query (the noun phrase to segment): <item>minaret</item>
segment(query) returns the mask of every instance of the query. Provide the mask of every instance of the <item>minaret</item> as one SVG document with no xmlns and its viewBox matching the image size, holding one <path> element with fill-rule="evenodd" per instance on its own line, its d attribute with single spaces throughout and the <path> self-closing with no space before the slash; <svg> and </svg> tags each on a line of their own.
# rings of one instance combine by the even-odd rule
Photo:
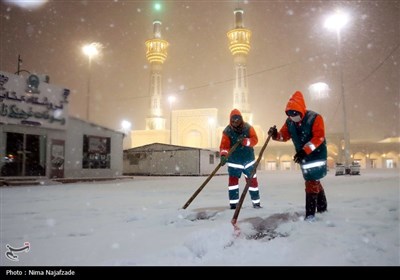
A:
<svg viewBox="0 0 400 280">
<path fill-rule="evenodd" d="M 166 121 L 163 115 L 161 106 L 162 96 L 162 65 L 167 57 L 167 50 L 169 43 L 161 38 L 161 21 L 155 20 L 153 23 L 153 39 L 150 39 L 145 42 L 147 48 L 146 55 L 147 59 L 151 65 L 150 84 L 149 94 L 150 96 L 150 104 L 149 117 L 146 118 L 146 130 L 164 130 Z"/>
<path fill-rule="evenodd" d="M 252 123 L 253 117 L 251 112 L 250 114 L 250 109 L 248 101 L 248 93 L 247 72 L 246 66 L 247 58 L 250 48 L 250 44 L 251 30 L 243 28 L 243 10 L 238 8 L 234 10 L 235 20 L 235 28 L 229 31 L 227 34 L 230 43 L 229 48 L 231 52 L 234 57 L 235 77 L 235 83 L 233 93 L 233 108 L 236 108 L 240 110 L 242 114 L 245 121 Z"/>
</svg>

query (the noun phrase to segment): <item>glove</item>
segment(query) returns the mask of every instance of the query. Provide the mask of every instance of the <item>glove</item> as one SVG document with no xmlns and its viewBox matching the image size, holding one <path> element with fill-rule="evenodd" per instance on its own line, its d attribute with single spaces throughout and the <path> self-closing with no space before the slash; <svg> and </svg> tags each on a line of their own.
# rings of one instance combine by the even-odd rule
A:
<svg viewBox="0 0 400 280">
<path fill-rule="evenodd" d="M 293 159 L 295 163 L 296 163 L 300 164 L 303 160 L 307 154 L 306 153 L 302 148 L 300 151 L 299 151 L 295 154 Z"/>
<path fill-rule="evenodd" d="M 227 161 L 227 157 L 223 155 L 222 157 L 221 155 L 220 164 L 222 166 L 224 166 L 225 165 Z"/>
<path fill-rule="evenodd" d="M 250 146 L 250 138 L 244 138 L 241 143 L 243 146 Z"/>
<path fill-rule="evenodd" d="M 278 132 L 275 126 L 274 127 L 270 127 L 269 132 L 268 130 L 268 135 L 272 137 L 274 139 L 278 138 L 277 137 Z"/>
</svg>

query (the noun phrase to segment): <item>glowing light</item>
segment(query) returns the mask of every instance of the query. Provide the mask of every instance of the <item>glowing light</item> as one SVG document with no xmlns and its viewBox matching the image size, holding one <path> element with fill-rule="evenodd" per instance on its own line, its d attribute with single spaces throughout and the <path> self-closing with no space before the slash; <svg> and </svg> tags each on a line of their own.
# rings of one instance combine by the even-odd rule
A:
<svg viewBox="0 0 400 280">
<path fill-rule="evenodd" d="M 101 45 L 100 43 L 93 42 L 93 43 L 85 45 L 82 48 L 83 53 L 89 57 L 90 60 L 93 57 L 98 55 L 102 46 Z"/>
<path fill-rule="evenodd" d="M 342 29 L 349 21 L 349 16 L 345 13 L 341 11 L 337 11 L 336 13 L 331 16 L 327 18 L 324 24 L 325 27 L 330 30 L 334 30 L 337 31 Z"/>
<path fill-rule="evenodd" d="M 162 7 L 163 6 L 159 3 L 155 3 L 154 5 L 154 9 L 157 11 L 161 11 Z"/>
<path fill-rule="evenodd" d="M 329 95 L 330 88 L 329 87 L 326 83 L 320 82 L 316 83 L 315 83 L 309 86 L 309 91 L 313 100 L 315 99 L 318 100 L 325 98 L 327 98 Z"/>
<path fill-rule="evenodd" d="M 17 6 L 21 8 L 28 9 L 34 9 L 39 8 L 49 1 L 47 0 L 37 0 L 33 1 L 21 0 L 6 0 L 3 2 L 13 5 Z"/>
<path fill-rule="evenodd" d="M 125 120 L 124 119 L 121 123 L 122 129 L 126 131 L 128 131 L 131 127 L 131 123 L 129 121 Z"/>
<path fill-rule="evenodd" d="M 176 101 L 176 97 L 174 95 L 170 95 L 169 97 L 168 95 L 168 101 L 170 104 L 171 107 L 173 102 L 174 103 Z"/>
</svg>

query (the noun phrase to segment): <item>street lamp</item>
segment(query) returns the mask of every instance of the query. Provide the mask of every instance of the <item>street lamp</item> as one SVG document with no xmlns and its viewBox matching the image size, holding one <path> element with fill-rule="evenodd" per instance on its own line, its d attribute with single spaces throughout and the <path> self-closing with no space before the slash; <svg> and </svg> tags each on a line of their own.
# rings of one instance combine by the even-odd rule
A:
<svg viewBox="0 0 400 280">
<path fill-rule="evenodd" d="M 123 120 L 121 123 L 122 130 L 124 134 L 128 134 L 129 131 L 131 127 L 131 123 L 129 121 Z"/>
<path fill-rule="evenodd" d="M 323 113 L 321 111 L 322 103 L 321 101 L 329 96 L 329 87 L 326 83 L 322 82 L 316 82 L 318 83 L 311 84 L 308 89 L 312 100 L 315 100 L 319 102 L 320 108 L 319 113 Z"/>
<path fill-rule="evenodd" d="M 129 140 L 130 138 L 130 134 L 129 134 L 131 127 L 131 123 L 129 121 L 125 120 L 124 119 L 121 123 L 122 131 L 124 134 L 124 139 L 126 136 Z M 126 148 L 130 148 L 130 146 L 131 146 L 129 142 L 128 143 L 128 147 Z"/>
<path fill-rule="evenodd" d="M 327 18 L 324 25 L 326 28 L 332 31 L 336 31 L 337 37 L 337 62 L 339 65 L 340 76 L 341 92 L 343 112 L 344 141 L 344 145 L 345 165 L 347 169 L 349 166 L 349 159 L 350 155 L 349 151 L 350 143 L 347 128 L 347 118 L 345 96 L 343 78 L 343 73 L 341 47 L 341 36 L 340 32 L 343 27 L 348 23 L 349 19 L 348 15 L 340 11 L 336 11 L 336 13 Z"/>
<path fill-rule="evenodd" d="M 168 101 L 170 106 L 170 144 L 172 144 L 172 104 L 176 101 L 176 97 L 173 95 L 172 95 L 168 97 Z"/>
<path fill-rule="evenodd" d="M 83 46 L 82 49 L 83 53 L 88 57 L 88 76 L 86 100 L 86 118 L 88 122 L 90 119 L 90 111 L 89 107 L 90 101 L 90 93 L 91 73 L 91 62 L 93 58 L 94 57 L 98 55 L 101 47 L 102 46 L 98 43 L 93 42 L 93 43 L 88 44 Z"/>
</svg>

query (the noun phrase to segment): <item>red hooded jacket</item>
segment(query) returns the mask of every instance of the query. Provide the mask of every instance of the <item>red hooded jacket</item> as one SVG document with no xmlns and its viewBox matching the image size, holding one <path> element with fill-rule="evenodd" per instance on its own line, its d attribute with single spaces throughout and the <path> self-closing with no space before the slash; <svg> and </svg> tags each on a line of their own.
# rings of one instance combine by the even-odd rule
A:
<svg viewBox="0 0 400 280">
<path fill-rule="evenodd" d="M 232 116 L 237 115 L 242 116 L 241 112 L 237 109 L 233 109 L 230 114 L 230 124 L 224 129 L 221 140 L 220 147 L 220 156 L 226 156 L 229 152 L 232 146 L 235 144 L 239 137 L 244 137 L 241 147 L 236 149 L 236 150 L 231 156 L 233 162 L 246 162 L 254 159 L 254 152 L 253 148 L 258 142 L 258 138 L 254 127 L 247 123 L 243 121 L 242 133 L 235 132 L 231 123 Z"/>
<path fill-rule="evenodd" d="M 307 155 L 309 154 L 317 148 L 323 143 L 325 139 L 325 135 L 324 122 L 322 117 L 318 114 L 316 117 L 312 127 L 312 134 L 313 136 L 308 143 L 305 144 L 303 148 Z M 290 110 L 294 110 L 300 112 L 302 119 L 303 119 L 307 111 L 303 95 L 300 91 L 296 91 L 290 98 L 287 104 L 285 111 L 286 112 Z M 286 121 L 274 139 L 274 140 L 284 142 L 288 141 L 291 138 Z M 302 120 L 299 122 L 295 125 L 302 126 Z"/>
</svg>

